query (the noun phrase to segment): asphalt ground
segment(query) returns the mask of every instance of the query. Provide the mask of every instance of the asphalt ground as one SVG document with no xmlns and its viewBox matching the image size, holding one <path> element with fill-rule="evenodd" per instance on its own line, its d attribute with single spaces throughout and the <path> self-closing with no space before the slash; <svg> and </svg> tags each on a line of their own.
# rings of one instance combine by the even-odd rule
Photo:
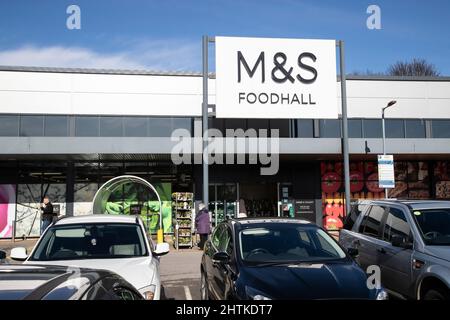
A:
<svg viewBox="0 0 450 320">
<path fill-rule="evenodd" d="M 177 251 L 178 250 L 173 249 L 166 255 L 160 258 L 160 273 L 162 285 L 162 294 L 160 298 L 170 300 L 200 300 L 200 266 L 202 251 L 195 249 L 185 249 Z"/>
</svg>

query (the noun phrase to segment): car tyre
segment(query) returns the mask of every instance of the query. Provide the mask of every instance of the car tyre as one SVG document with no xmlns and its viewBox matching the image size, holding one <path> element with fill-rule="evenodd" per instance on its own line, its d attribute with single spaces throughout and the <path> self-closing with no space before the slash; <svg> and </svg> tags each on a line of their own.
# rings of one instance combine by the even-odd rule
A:
<svg viewBox="0 0 450 320">
<path fill-rule="evenodd" d="M 209 292 L 208 288 L 207 281 L 206 273 L 203 271 L 201 271 L 201 283 L 200 288 L 201 300 L 210 300 L 209 296 Z"/>
<path fill-rule="evenodd" d="M 424 296 L 424 300 L 450 300 L 450 295 L 448 291 L 446 292 L 441 289 L 431 289 L 427 291 Z"/>
</svg>

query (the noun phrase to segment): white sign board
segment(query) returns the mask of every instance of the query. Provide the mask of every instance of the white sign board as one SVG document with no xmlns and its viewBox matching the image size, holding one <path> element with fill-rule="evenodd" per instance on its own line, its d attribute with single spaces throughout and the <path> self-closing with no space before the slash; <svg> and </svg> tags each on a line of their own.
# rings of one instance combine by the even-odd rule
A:
<svg viewBox="0 0 450 320">
<path fill-rule="evenodd" d="M 216 117 L 221 118 L 287 118 L 291 119 L 302 118 L 338 118 L 336 64 L 336 40 L 277 39 L 269 38 L 254 38 L 216 37 Z"/>
<path fill-rule="evenodd" d="M 378 170 L 379 188 L 395 188 L 395 181 L 394 164 L 393 155 L 378 155 Z"/>
</svg>

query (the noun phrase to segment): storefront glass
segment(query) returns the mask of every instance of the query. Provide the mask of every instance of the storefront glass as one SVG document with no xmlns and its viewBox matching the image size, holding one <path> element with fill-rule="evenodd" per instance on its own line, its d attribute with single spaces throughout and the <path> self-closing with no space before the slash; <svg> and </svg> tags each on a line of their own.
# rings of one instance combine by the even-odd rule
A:
<svg viewBox="0 0 450 320">
<path fill-rule="evenodd" d="M 395 188 L 388 191 L 389 198 L 404 199 L 428 199 L 433 198 L 433 192 L 436 198 L 445 199 L 450 199 L 450 180 L 449 161 L 436 162 L 434 180 L 429 175 L 429 167 L 433 166 L 433 162 L 417 161 L 395 161 Z M 343 165 L 341 162 L 321 162 L 321 181 L 323 213 L 323 223 L 326 228 L 331 229 L 338 229 L 342 228 L 345 208 L 344 202 L 345 196 L 344 188 Z M 384 189 L 378 188 L 378 170 L 377 163 L 372 161 L 350 162 L 350 180 L 351 199 L 385 199 Z"/>
</svg>

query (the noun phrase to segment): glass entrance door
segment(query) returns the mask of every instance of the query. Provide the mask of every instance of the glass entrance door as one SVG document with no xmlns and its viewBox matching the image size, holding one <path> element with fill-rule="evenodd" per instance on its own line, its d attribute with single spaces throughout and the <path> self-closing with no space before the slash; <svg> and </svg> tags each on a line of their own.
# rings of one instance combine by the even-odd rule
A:
<svg viewBox="0 0 450 320">
<path fill-rule="evenodd" d="M 238 195 L 238 190 L 237 183 L 225 183 L 223 184 L 210 184 L 209 187 L 209 209 L 212 214 L 212 222 L 214 227 L 222 221 L 226 219 L 230 219 L 236 217 L 237 213 Z"/>
</svg>

